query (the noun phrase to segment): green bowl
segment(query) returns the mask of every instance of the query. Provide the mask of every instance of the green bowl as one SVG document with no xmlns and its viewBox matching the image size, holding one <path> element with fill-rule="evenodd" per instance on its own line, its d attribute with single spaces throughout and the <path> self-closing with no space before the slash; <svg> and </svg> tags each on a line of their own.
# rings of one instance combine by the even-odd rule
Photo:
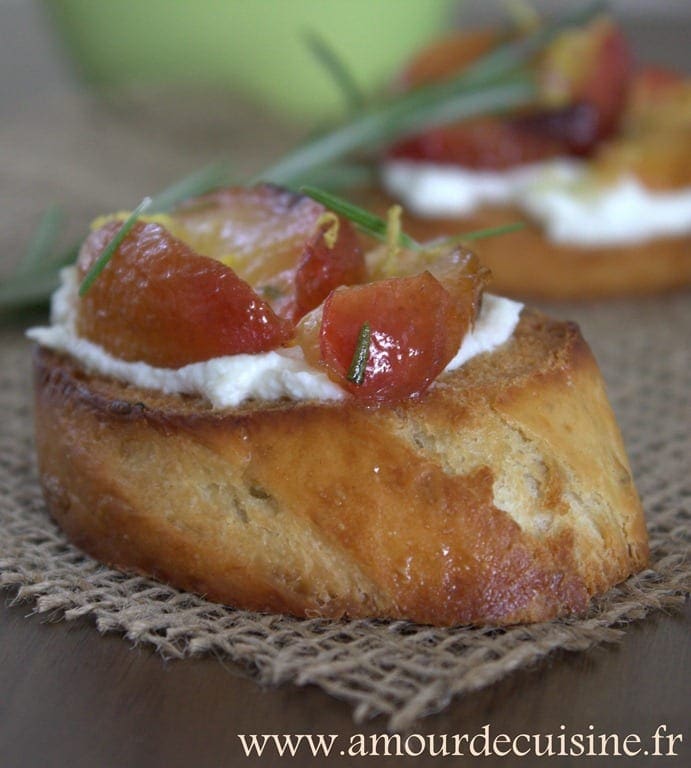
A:
<svg viewBox="0 0 691 768">
<path fill-rule="evenodd" d="M 305 45 L 306 32 L 315 32 L 339 55 L 362 89 L 369 93 L 383 86 L 414 50 L 440 32 L 450 15 L 451 0 L 46 0 L 45 4 L 86 79 L 101 86 L 149 83 L 221 84 L 291 118 L 306 121 L 337 116 L 343 110 L 344 98 L 323 66 Z"/>
</svg>

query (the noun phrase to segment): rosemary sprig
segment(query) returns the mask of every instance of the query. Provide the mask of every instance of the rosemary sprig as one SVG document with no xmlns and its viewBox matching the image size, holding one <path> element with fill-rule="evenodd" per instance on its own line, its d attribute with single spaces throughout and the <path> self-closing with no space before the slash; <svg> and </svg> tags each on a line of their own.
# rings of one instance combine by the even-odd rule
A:
<svg viewBox="0 0 691 768">
<path fill-rule="evenodd" d="M 366 102 L 364 95 L 353 75 L 341 57 L 329 43 L 320 35 L 313 30 L 307 30 L 304 34 L 304 40 L 308 49 L 331 77 L 338 88 L 341 92 L 350 111 L 356 111 L 363 108 Z"/>
<path fill-rule="evenodd" d="M 500 236 L 508 234 L 524 229 L 526 225 L 522 220 L 501 225 L 471 231 L 447 237 L 443 237 L 427 245 L 443 246 L 475 241 L 491 237 Z"/>
<path fill-rule="evenodd" d="M 46 262 L 50 257 L 54 241 L 57 237 L 63 220 L 63 214 L 58 204 L 52 204 L 45 212 L 40 221 L 34 237 L 29 245 L 26 253 L 14 272 L 16 278 L 32 274 Z"/>
<path fill-rule="evenodd" d="M 353 356 L 350 366 L 346 375 L 347 380 L 359 386 L 363 384 L 369 355 L 369 347 L 371 339 L 371 329 L 368 322 L 364 322 L 359 331 Z"/>
<path fill-rule="evenodd" d="M 88 271 L 79 287 L 79 296 L 83 297 L 103 270 L 134 225 L 141 214 L 145 212 L 150 206 L 152 202 L 152 198 L 147 197 L 141 202 L 120 227 L 112 239 Z"/>
<path fill-rule="evenodd" d="M 331 210 L 352 222 L 358 230 L 382 242 L 387 242 L 387 222 L 378 216 L 330 192 L 310 186 L 303 186 L 299 190 Z M 412 237 L 400 231 L 398 241 L 401 246 L 413 249 L 419 249 L 420 245 Z"/>
<path fill-rule="evenodd" d="M 62 212 L 57 205 L 52 205 L 46 211 L 40 221 L 35 235 L 26 252 L 9 279 L 0 284 L 0 312 L 19 309 L 23 307 L 42 303 L 58 284 L 60 268 L 76 258 L 76 251 L 72 249 L 56 256 L 54 252 L 54 243 L 58 235 L 63 217 Z"/>
<path fill-rule="evenodd" d="M 190 174 L 179 181 L 174 183 L 152 197 L 149 209 L 150 213 L 158 213 L 167 212 L 183 201 L 210 191 L 225 184 L 232 183 L 231 168 L 230 164 L 226 162 L 220 162 L 205 166 L 201 169 Z"/>
<path fill-rule="evenodd" d="M 352 222 L 358 230 L 382 242 L 388 242 L 388 222 L 380 217 L 328 191 L 311 186 L 307 185 L 300 187 L 300 191 Z M 519 221 L 471 231 L 437 239 L 427 243 L 420 243 L 402 230 L 398 236 L 398 245 L 414 250 L 422 250 L 484 239 L 490 237 L 505 235 L 522 229 L 526 226 L 524 222 Z"/>
<path fill-rule="evenodd" d="M 526 105 L 535 98 L 536 88 L 532 78 L 525 74 L 518 74 L 497 82 L 460 88 L 456 80 L 419 89 L 390 102 L 367 109 L 345 124 L 304 144 L 256 176 L 252 181 L 270 181 L 280 184 L 289 184 L 308 169 L 326 164 L 360 147 L 375 148 L 385 142 L 426 127 L 490 112 Z"/>
<path fill-rule="evenodd" d="M 55 245 L 63 217 L 57 205 L 51 205 L 44 214 L 24 257 L 11 277 L 0 285 L 0 312 L 15 310 L 27 305 L 38 304 L 45 301 L 58 284 L 60 268 L 75 262 L 83 240 L 63 251 L 55 252 Z M 231 172 L 229 162 L 218 162 L 196 171 L 169 186 L 154 196 L 148 209 L 151 213 L 168 211 L 182 201 L 209 191 L 231 181 Z"/>
</svg>

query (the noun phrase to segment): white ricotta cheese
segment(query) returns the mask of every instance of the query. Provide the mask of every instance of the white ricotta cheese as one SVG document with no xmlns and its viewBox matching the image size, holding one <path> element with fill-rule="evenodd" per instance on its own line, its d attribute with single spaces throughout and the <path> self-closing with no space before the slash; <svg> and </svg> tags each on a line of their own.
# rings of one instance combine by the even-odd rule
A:
<svg viewBox="0 0 691 768">
<path fill-rule="evenodd" d="M 188 365 L 178 369 L 158 368 L 142 362 L 128 362 L 114 357 L 98 345 L 76 334 L 77 275 L 74 267 L 63 269 L 61 285 L 52 297 L 51 326 L 30 329 L 27 335 L 41 345 L 72 356 L 87 370 L 139 386 L 158 390 L 168 394 L 183 393 L 204 395 L 215 407 L 233 407 L 249 399 L 276 400 L 286 397 L 295 400 L 339 400 L 346 397 L 346 392 L 321 371 L 309 365 L 299 347 L 280 349 L 264 353 L 226 356 Z M 472 331 L 466 335 L 458 352 L 446 370 L 453 370 L 477 354 L 491 350 L 510 339 L 518 320 L 522 305 L 504 298 L 485 295 L 482 310 Z"/>
<path fill-rule="evenodd" d="M 475 171 L 452 166 L 396 160 L 386 163 L 382 169 L 382 181 L 385 188 L 415 214 L 424 217 L 448 217 L 468 215 L 481 206 L 507 204 L 516 206 L 541 224 L 550 240 L 557 243 L 587 246 L 621 245 L 646 241 L 657 237 L 682 235 L 691 232 L 691 188 L 670 192 L 652 192 L 632 177 L 623 177 L 613 184 L 606 186 L 595 184 L 589 176 L 586 163 L 563 159 L 517 167 L 505 172 Z"/>
</svg>

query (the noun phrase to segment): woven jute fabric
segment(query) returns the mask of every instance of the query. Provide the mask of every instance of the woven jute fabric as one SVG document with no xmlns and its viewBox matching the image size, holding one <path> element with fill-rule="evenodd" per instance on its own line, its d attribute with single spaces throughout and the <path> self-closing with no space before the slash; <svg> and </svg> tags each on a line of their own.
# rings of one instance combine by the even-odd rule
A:
<svg viewBox="0 0 691 768">
<path fill-rule="evenodd" d="M 352 703 L 356 720 L 384 714 L 391 729 L 405 729 L 418 718 L 444 708 L 453 697 L 486 686 L 518 669 L 537 662 L 560 648 L 575 651 L 619 639 L 631 621 L 642 619 L 651 611 L 681 606 L 691 583 L 689 551 L 691 424 L 691 356 L 688 338 L 691 327 L 691 295 L 682 294 L 662 299 L 644 299 L 548 308 L 553 314 L 578 320 L 600 363 L 622 431 L 647 516 L 651 542 L 651 567 L 593 602 L 587 616 L 507 629 L 433 628 L 403 622 L 298 620 L 277 615 L 262 615 L 220 606 L 141 577 L 134 577 L 102 566 L 72 546 L 46 513 L 38 482 L 32 440 L 30 346 L 18 326 L 0 329 L 0 407 L 3 415 L 0 439 L 0 582 L 14 601 L 30 603 L 38 613 L 69 619 L 91 617 L 100 632 L 118 631 L 131 641 L 151 645 L 165 657 L 181 658 L 213 652 L 244 666 L 263 684 L 315 684 L 330 694 Z M 8 183 L 23 184 L 40 198 L 47 182 L 59 187 L 55 179 L 75 157 L 68 151 L 40 160 L 35 149 L 24 165 L 18 158 L 22 143 L 15 125 L 13 164 Z M 74 210 L 87 209 L 94 199 L 109 202 L 112 188 L 89 178 L 70 188 Z M 3 218 L 12 217 L 15 241 L 2 237 L 7 254 L 28 234 L 29 221 L 17 223 L 24 210 L 19 204 L 4 211 Z M 84 135 L 84 123 L 69 126 Z"/>
</svg>

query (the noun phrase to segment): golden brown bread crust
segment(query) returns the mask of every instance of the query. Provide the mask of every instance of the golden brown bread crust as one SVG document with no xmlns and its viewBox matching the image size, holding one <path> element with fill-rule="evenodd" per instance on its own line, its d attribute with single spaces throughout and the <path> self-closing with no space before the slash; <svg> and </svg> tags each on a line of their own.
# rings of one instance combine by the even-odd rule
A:
<svg viewBox="0 0 691 768">
<path fill-rule="evenodd" d="M 473 250 L 493 273 L 489 289 L 494 293 L 521 298 L 571 300 L 580 300 L 631 295 L 648 295 L 678 290 L 691 285 L 691 235 L 659 239 L 641 244 L 590 248 L 557 244 L 548 240 L 538 225 L 527 220 L 525 214 L 515 207 L 494 206 L 483 208 L 464 218 L 422 218 L 406 212 L 404 222 L 406 233 L 421 241 L 492 227 L 517 221 L 526 221 L 525 228 L 508 236 L 487 238 L 473 243 Z M 360 196 L 366 207 L 382 213 L 395 202 L 382 193 L 364 192 Z"/>
<path fill-rule="evenodd" d="M 494 353 L 481 355 L 453 373 L 443 375 L 423 398 L 372 410 L 349 401 L 334 404 L 311 402 L 252 405 L 218 411 L 196 397 L 168 396 L 88 375 L 69 359 L 40 348 L 35 352 L 37 445 L 42 482 L 49 509 L 75 543 L 106 563 L 149 574 L 230 605 L 302 615 L 405 618 L 424 623 L 508 623 L 544 620 L 585 609 L 590 598 L 643 567 L 647 559 L 646 529 L 622 442 L 604 392 L 597 365 L 576 326 L 525 311 L 513 339 Z"/>
</svg>

